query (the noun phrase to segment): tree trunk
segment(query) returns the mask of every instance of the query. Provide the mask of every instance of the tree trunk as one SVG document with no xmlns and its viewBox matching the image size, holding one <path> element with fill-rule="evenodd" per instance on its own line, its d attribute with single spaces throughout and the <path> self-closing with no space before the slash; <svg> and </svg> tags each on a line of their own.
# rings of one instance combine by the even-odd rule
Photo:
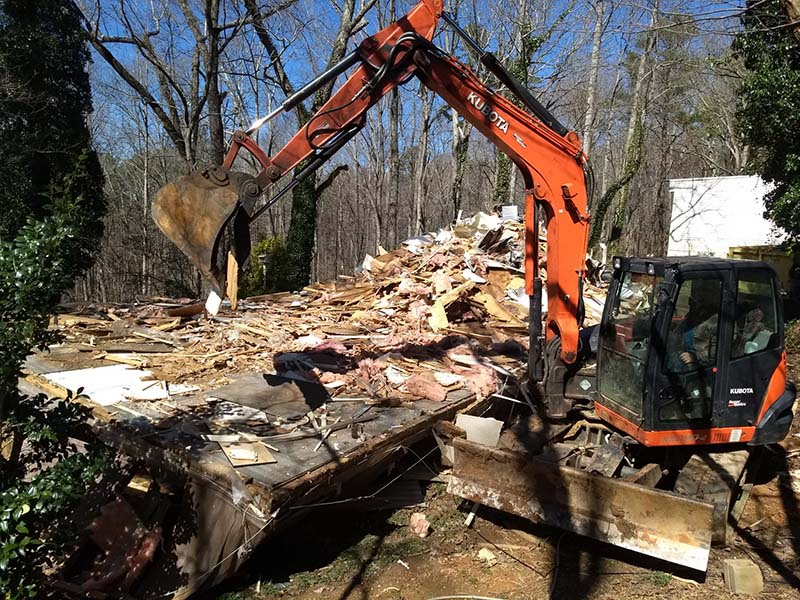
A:
<svg viewBox="0 0 800 600">
<path fill-rule="evenodd" d="M 219 58 L 214 51 L 214 58 L 212 67 L 208 74 L 209 79 L 208 84 L 208 111 L 210 146 L 210 162 L 215 165 L 221 165 L 224 160 L 225 154 L 225 135 L 222 120 L 222 95 L 219 90 L 218 71 L 218 62 Z"/>
<path fill-rule="evenodd" d="M 452 109 L 453 149 L 453 179 L 451 187 L 451 200 L 453 208 L 453 219 L 457 219 L 462 206 L 463 181 L 466 168 L 468 150 L 469 148 L 469 137 L 471 129 L 471 125 L 465 120 L 460 122 L 458 113 Z"/>
<path fill-rule="evenodd" d="M 423 199 L 426 195 L 427 191 L 426 178 L 428 162 L 428 150 L 430 130 L 430 118 L 432 110 L 433 96 L 425 86 L 421 84 L 422 119 L 419 145 L 415 161 L 414 178 L 414 193 L 411 224 L 409 235 L 413 236 L 420 235 L 424 230 Z"/>
<path fill-rule="evenodd" d="M 210 152 L 210 163 L 218 165 L 223 163 L 225 151 L 225 137 L 222 120 L 222 95 L 219 88 L 219 63 L 220 59 L 219 20 L 219 0 L 207 0 L 206 21 L 207 38 L 206 47 L 206 71 L 205 76 L 207 83 L 207 110 L 209 122 Z"/>
<path fill-rule="evenodd" d="M 335 237 L 334 260 L 334 277 L 338 277 L 340 273 L 340 269 L 342 237 L 343 222 L 342 221 L 342 205 L 343 201 L 341 197 L 338 197 L 336 203 L 336 226 Z"/>
<path fill-rule="evenodd" d="M 596 19 L 592 45 L 590 73 L 588 88 L 587 105 L 582 135 L 583 148 L 588 157 L 591 153 L 594 134 L 594 128 L 596 116 L 596 100 L 598 88 L 598 80 L 604 18 L 604 13 L 605 5 L 603 0 L 596 0 L 594 8 L 596 15 Z"/>
<path fill-rule="evenodd" d="M 317 174 L 313 173 L 294 188 L 292 194 L 291 220 L 286 242 L 287 251 L 285 256 L 286 266 L 280 288 L 287 290 L 299 290 L 308 284 L 310 279 L 315 237 L 317 210 L 317 194 L 316 190 Z M 298 169 L 302 169 L 306 161 L 299 165 Z"/>
<path fill-rule="evenodd" d="M 625 228 L 625 233 L 618 245 L 617 253 L 628 256 L 666 256 L 668 242 L 671 205 L 669 201 L 668 186 L 672 145 L 669 141 L 669 119 L 662 117 L 657 137 L 667 146 L 661 148 L 657 163 L 657 168 L 653 178 L 657 182 L 655 194 L 639 194 L 643 201 L 629 203 L 626 219 L 631 225 Z M 645 173 L 651 171 L 651 167 L 645 169 Z"/>
<path fill-rule="evenodd" d="M 142 236 L 141 279 L 141 295 L 146 296 L 148 292 L 148 258 L 149 254 L 148 217 L 150 212 L 149 189 L 149 136 L 147 110 L 142 111 L 144 115 L 144 135 L 145 139 L 144 150 L 143 181 L 142 192 L 143 196 L 142 209 L 143 209 L 141 226 Z"/>
<path fill-rule="evenodd" d="M 396 87 L 389 93 L 389 126 L 390 130 L 389 153 L 389 169 L 388 212 L 389 218 L 394 222 L 387 237 L 392 248 L 396 247 L 400 240 L 399 209 L 400 183 L 399 136 L 400 103 L 399 91 Z M 395 0 L 390 0 L 389 9 L 391 22 L 397 21 Z"/>
<path fill-rule="evenodd" d="M 511 190 L 512 170 L 514 166 L 510 159 L 503 153 L 499 150 L 496 151 L 495 186 L 493 200 L 496 205 L 508 204 Z"/>
<path fill-rule="evenodd" d="M 523 86 L 527 87 L 530 79 L 529 68 L 534 52 L 534 44 L 529 43 L 531 33 L 530 29 L 531 25 L 527 17 L 528 0 L 519 0 L 518 11 L 520 17 L 517 23 L 516 42 L 518 49 L 517 57 L 511 63 L 511 73 Z M 498 150 L 496 156 L 494 203 L 502 205 L 513 204 L 512 197 L 516 176 L 515 165 L 505 154 Z M 506 94 L 517 106 L 522 106 L 521 101 L 517 98 L 507 93 Z"/>
<path fill-rule="evenodd" d="M 301 289 L 308 284 L 310 278 L 315 239 L 318 193 L 316 186 L 318 174 L 314 173 L 294 188 L 292 194 L 292 209 L 286 243 L 287 267 L 283 289 Z M 332 66 L 343 58 L 347 48 L 347 43 L 355 23 L 353 23 L 355 4 L 355 0 L 346 0 L 342 9 L 340 27 L 327 62 L 328 66 Z M 332 82 L 319 90 L 316 94 L 310 111 L 304 108 L 302 104 L 297 106 L 298 127 L 303 127 L 315 112 L 320 109 L 331 96 L 334 83 Z M 295 91 L 285 76 L 279 57 L 275 64 L 283 73 L 284 92 L 289 95 Z M 296 172 L 300 171 L 307 162 L 303 161 L 297 168 Z"/>
<path fill-rule="evenodd" d="M 784 8 L 790 23 L 794 23 L 792 30 L 797 42 L 800 43 L 800 0 L 783 0 Z"/>
<path fill-rule="evenodd" d="M 658 19 L 659 1 L 655 1 L 651 14 L 650 29 L 639 61 L 626 142 L 626 160 L 631 166 L 636 165 L 635 174 L 641 162 L 644 142 L 648 100 L 653 78 L 649 58 L 656 45 L 658 36 L 656 29 Z M 611 237 L 610 242 L 615 242 L 619 239 L 626 224 L 626 214 L 630 192 L 630 181 L 633 175 L 622 185 L 620 200 L 614 214 Z M 638 128 L 638 139 L 634 139 L 637 135 Z"/>
<path fill-rule="evenodd" d="M 600 241 L 608 208 L 614 209 L 611 216 L 611 228 L 607 241 L 612 244 L 619 239 L 625 224 L 625 215 L 630 188 L 629 184 L 641 166 L 644 143 L 644 134 L 647 98 L 649 94 L 649 83 L 652 79 L 652 72 L 648 70 L 650 52 L 654 50 L 658 36 L 656 27 L 658 19 L 659 2 L 656 0 L 651 13 L 651 21 L 645 44 L 639 59 L 631 102 L 631 109 L 624 153 L 623 171 L 619 179 L 610 185 L 599 201 L 593 220 L 590 238 L 590 245 L 594 245 Z M 614 201 L 621 192 L 620 200 L 615 206 Z"/>
</svg>

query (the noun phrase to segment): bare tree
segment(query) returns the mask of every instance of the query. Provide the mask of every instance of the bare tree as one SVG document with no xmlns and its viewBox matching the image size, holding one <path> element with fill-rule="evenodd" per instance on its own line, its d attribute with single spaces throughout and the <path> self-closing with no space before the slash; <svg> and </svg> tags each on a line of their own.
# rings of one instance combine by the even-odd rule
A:
<svg viewBox="0 0 800 600">
<path fill-rule="evenodd" d="M 291 218 L 287 240 L 287 266 L 284 285 L 289 288 L 298 288 L 307 284 L 310 278 L 316 233 L 317 203 L 321 194 L 344 169 L 334 169 L 323 182 L 318 182 L 317 173 L 312 174 L 293 189 Z M 264 12 L 255 0 L 244 0 L 248 15 L 252 22 L 259 39 L 268 53 L 277 82 L 285 95 L 290 96 L 296 89 L 285 67 L 283 54 L 266 25 Z M 375 4 L 376 0 L 367 0 L 356 13 L 356 0 L 344 0 L 339 8 L 340 22 L 328 56 L 327 64 L 330 68 L 344 57 L 349 39 L 360 28 L 366 12 Z M 316 92 L 310 107 L 301 104 L 296 107 L 298 129 L 305 125 L 313 114 L 322 107 L 332 94 L 334 81 Z M 302 170 L 303 163 L 298 168 Z"/>
<path fill-rule="evenodd" d="M 593 139 L 595 132 L 595 124 L 597 109 L 596 104 L 602 40 L 605 26 L 605 0 L 596 0 L 593 6 L 596 20 L 593 35 L 590 72 L 587 88 L 586 112 L 583 125 L 582 138 L 584 151 L 587 155 L 591 155 Z"/>
<path fill-rule="evenodd" d="M 429 142 L 431 123 L 431 116 L 434 97 L 425 85 L 420 85 L 420 99 L 422 106 L 419 138 L 414 166 L 414 188 L 410 235 L 418 235 L 423 232 L 425 225 L 423 210 L 424 201 L 427 194 L 426 176 L 428 171 L 429 155 Z"/>
<path fill-rule="evenodd" d="M 644 134 L 647 100 L 652 73 L 649 60 L 658 38 L 658 21 L 659 1 L 656 0 L 650 12 L 650 24 L 644 45 L 638 59 L 632 94 L 624 152 L 623 167 L 620 177 L 605 190 L 594 215 L 590 239 L 590 245 L 598 244 L 604 225 L 604 219 L 609 208 L 613 208 L 610 225 L 611 229 L 608 235 L 608 241 L 618 240 L 621 234 L 630 190 L 629 184 L 641 166 L 644 143 Z M 620 200 L 615 203 L 615 198 L 621 193 Z"/>
<path fill-rule="evenodd" d="M 216 164 L 222 162 L 225 145 L 222 118 L 224 92 L 220 89 L 219 73 L 220 58 L 228 45 L 245 24 L 247 18 L 236 10 L 235 4 L 224 4 L 219 0 L 207 0 L 199 9 L 189 4 L 189 0 L 177 0 L 176 4 L 164 0 L 146 4 L 123 0 L 118 0 L 114 11 L 98 2 L 92 5 L 80 0 L 78 4 L 84 18 L 85 29 L 90 42 L 99 55 L 116 73 L 152 110 L 189 169 L 193 168 L 198 160 L 199 147 L 202 140 L 201 123 L 204 117 L 208 118 L 209 159 Z M 134 72 L 130 63 L 131 53 L 125 49 L 131 49 L 151 66 L 148 77 L 143 77 Z M 265 18 L 284 9 L 296 0 L 285 0 L 260 14 Z"/>
</svg>

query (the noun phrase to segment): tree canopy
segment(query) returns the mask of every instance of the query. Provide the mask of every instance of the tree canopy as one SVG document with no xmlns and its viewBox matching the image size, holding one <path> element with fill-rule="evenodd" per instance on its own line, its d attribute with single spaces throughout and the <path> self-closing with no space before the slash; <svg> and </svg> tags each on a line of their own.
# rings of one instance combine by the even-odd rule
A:
<svg viewBox="0 0 800 600">
<path fill-rule="evenodd" d="M 79 12 L 72 2 L 64 0 L 53 2 L 32 2 L 28 0 L 5 0 L 0 15 L 0 157 L 3 167 L 0 171 L 0 239 L 12 239 L 30 218 L 40 219 L 52 213 L 51 194 L 64 186 L 64 178 L 75 170 L 76 158 L 84 155 L 83 173 L 69 184 L 82 200 L 83 212 L 78 234 L 86 237 L 88 249 L 102 233 L 102 215 L 105 209 L 102 191 L 103 176 L 97 156 L 91 148 L 91 138 L 86 119 L 92 108 L 91 95 L 87 66 L 89 55 L 81 25 Z M 78 251 L 71 262 L 79 270 L 88 266 L 89 254 Z"/>
<path fill-rule="evenodd" d="M 89 56 L 77 9 L 71 1 L 33 2 L 26 0 L 5 0 L 0 11 L 0 166 L 0 243 L 0 342 L 4 349 L 0 370 L 0 415 L 4 398 L 15 397 L 18 366 L 33 346 L 45 343 L 48 313 L 79 274 L 89 267 L 102 232 L 102 220 L 105 210 L 102 170 L 92 144 L 87 119 L 92 107 L 87 67 Z"/>
<path fill-rule="evenodd" d="M 770 0 L 766 2 L 748 2 L 749 9 L 743 16 L 744 30 L 736 39 L 734 48 L 743 59 L 747 70 L 740 89 L 738 118 L 743 135 L 757 152 L 755 167 L 767 181 L 776 185 L 765 199 L 767 216 L 777 225 L 786 231 L 792 245 L 800 245 L 800 138 L 797 134 L 800 129 L 800 48 L 800 42 L 793 35 L 781 0 Z"/>
</svg>

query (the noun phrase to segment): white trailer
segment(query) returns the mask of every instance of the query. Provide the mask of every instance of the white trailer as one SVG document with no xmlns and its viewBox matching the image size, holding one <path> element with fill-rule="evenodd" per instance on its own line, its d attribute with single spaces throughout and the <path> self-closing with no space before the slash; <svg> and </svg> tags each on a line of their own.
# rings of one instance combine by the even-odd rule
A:
<svg viewBox="0 0 800 600">
<path fill-rule="evenodd" d="M 764 217 L 764 197 L 772 187 L 757 176 L 729 176 L 669 180 L 669 187 L 672 203 L 668 256 L 688 256 L 697 255 L 727 257 L 731 247 L 754 246 L 772 246 L 780 243 L 783 237 L 780 230 Z"/>
</svg>

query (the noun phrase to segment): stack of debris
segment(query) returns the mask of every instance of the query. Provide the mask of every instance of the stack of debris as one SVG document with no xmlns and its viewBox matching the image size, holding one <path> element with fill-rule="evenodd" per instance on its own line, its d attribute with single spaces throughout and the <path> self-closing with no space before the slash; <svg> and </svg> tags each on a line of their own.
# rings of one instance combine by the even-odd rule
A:
<svg viewBox="0 0 800 600">
<path fill-rule="evenodd" d="M 297 293 L 281 293 L 252 298 L 240 304 L 240 310 L 202 319 L 202 306 L 159 302 L 136 306 L 92 306 L 59 316 L 54 324 L 65 332 L 67 340 L 96 359 L 148 370 L 141 380 L 158 379 L 159 384 L 128 382 L 128 400 L 157 400 L 175 394 L 228 384 L 232 376 L 248 372 L 275 372 L 324 384 L 332 397 L 365 397 L 377 401 L 443 400 L 452 389 L 465 388 L 482 398 L 496 391 L 500 378 L 521 373 L 527 345 L 528 298 L 524 290 L 523 267 L 524 226 L 481 213 L 446 230 L 405 241 L 400 249 L 365 258 L 360 274 L 343 282 L 314 284 Z M 597 321 L 602 307 L 602 293 L 587 285 L 587 321 Z M 67 388 L 73 379 L 90 391 L 90 372 L 79 372 L 52 379 Z M 105 371 L 105 378 L 137 378 L 123 367 Z M 115 395 L 99 399 L 100 404 L 113 404 Z"/>
<path fill-rule="evenodd" d="M 426 434 L 436 422 L 475 408 L 494 393 L 508 398 L 527 365 L 528 304 L 523 277 L 524 226 L 481 213 L 446 230 L 405 241 L 400 249 L 366 257 L 359 273 L 340 282 L 310 285 L 298 293 L 271 294 L 239 302 L 239 309 L 207 314 L 204 304 L 153 298 L 148 304 L 76 306 L 58 315 L 52 324 L 64 334 L 65 342 L 29 359 L 25 384 L 61 397 L 83 390 L 100 422 L 116 424 L 102 434 L 153 468 L 178 468 L 175 455 L 200 491 L 189 493 L 186 500 L 220 492 L 222 512 L 204 520 L 194 542 L 173 553 L 189 556 L 198 573 L 186 573 L 186 590 L 214 584 L 235 570 L 247 555 L 234 552 L 237 544 L 256 542 L 245 526 L 232 537 L 228 530 L 243 510 L 261 539 L 279 523 L 268 516 L 294 503 L 305 504 L 337 492 L 340 483 L 392 458 L 398 449 Z M 216 572 L 214 579 L 197 575 L 203 565 Z M 218 569 L 220 557 L 235 556 Z M 589 319 L 600 314 L 588 304 Z M 150 570 L 161 572 L 158 557 Z M 589 297 L 603 295 L 589 286 Z M 213 510 L 188 508 L 186 514 Z"/>
<path fill-rule="evenodd" d="M 332 398 L 362 397 L 375 402 L 403 402 L 423 399 L 442 401 L 453 389 L 465 389 L 482 398 L 496 391 L 502 379 L 522 373 L 527 345 L 528 298 L 524 289 L 523 269 L 524 225 L 481 213 L 440 232 L 406 240 L 400 249 L 365 258 L 360 273 L 341 282 L 314 284 L 297 293 L 279 293 L 247 299 L 237 312 L 223 312 L 212 318 L 203 318 L 203 305 L 156 302 L 145 305 L 80 307 L 71 314 L 60 314 L 55 322 L 72 345 L 103 364 L 120 363 L 122 367 L 54 374 L 50 381 L 70 389 L 71 384 L 82 385 L 95 402 L 108 405 L 124 396 L 126 400 L 164 400 L 171 394 L 210 389 L 230 383 L 236 376 L 249 372 L 275 372 L 290 378 L 322 383 Z M 602 310 L 603 292 L 586 285 L 587 322 L 597 322 Z M 91 394 L 96 376 L 119 383 L 119 388 Z"/>
</svg>

